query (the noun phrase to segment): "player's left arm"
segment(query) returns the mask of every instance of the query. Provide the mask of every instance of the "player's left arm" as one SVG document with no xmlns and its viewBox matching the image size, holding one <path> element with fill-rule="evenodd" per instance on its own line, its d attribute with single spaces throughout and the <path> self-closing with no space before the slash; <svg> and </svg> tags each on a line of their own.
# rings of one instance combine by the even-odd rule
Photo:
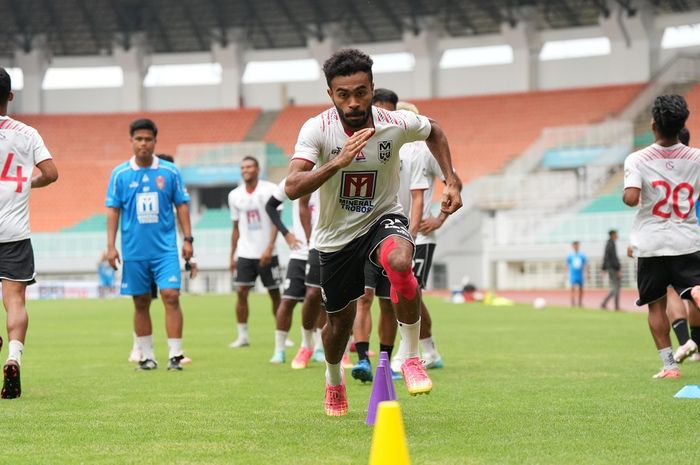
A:
<svg viewBox="0 0 700 465">
<path fill-rule="evenodd" d="M 424 190 L 411 190 L 411 203 L 409 223 L 409 232 L 414 239 L 417 237 L 422 217 L 424 206 Z"/>
<path fill-rule="evenodd" d="M 445 178 L 446 186 L 442 193 L 441 206 L 441 211 L 449 215 L 461 208 L 462 204 L 461 194 L 462 182 L 454 170 L 452 163 L 450 150 L 447 138 L 442 129 L 435 120 L 429 119 L 431 126 L 431 130 L 430 134 L 426 140 L 426 144 L 438 163 Z"/>
<path fill-rule="evenodd" d="M 189 204 L 187 202 L 183 202 L 175 206 L 178 220 L 184 237 L 192 237 L 191 223 L 190 218 Z M 185 261 L 189 261 L 193 255 L 193 246 L 192 242 L 184 240 L 182 247 L 182 256 Z"/>
<path fill-rule="evenodd" d="M 300 222 L 304 231 L 306 238 L 307 244 L 310 242 L 310 238 L 312 230 L 312 214 L 310 206 L 310 199 L 312 194 L 308 194 L 299 198 L 299 214 Z"/>
<path fill-rule="evenodd" d="M 32 178 L 31 185 L 32 188 L 39 188 L 47 186 L 54 182 L 58 179 L 58 171 L 52 159 L 47 159 L 42 161 L 36 165 L 40 172 L 40 173 Z"/>
</svg>

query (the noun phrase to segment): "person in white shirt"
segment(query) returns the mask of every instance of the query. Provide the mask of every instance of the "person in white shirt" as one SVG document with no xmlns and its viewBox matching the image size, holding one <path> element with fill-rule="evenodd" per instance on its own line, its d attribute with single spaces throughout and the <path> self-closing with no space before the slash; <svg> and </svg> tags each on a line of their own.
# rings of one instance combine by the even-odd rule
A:
<svg viewBox="0 0 700 465">
<path fill-rule="evenodd" d="M 0 178 L 0 280 L 2 284 L 2 300 L 7 313 L 6 324 L 9 342 L 9 354 L 3 369 L 3 385 L 0 395 L 4 400 L 21 397 L 20 365 L 28 323 L 25 300 L 26 286 L 35 283 L 34 257 L 30 237 L 29 214 L 30 189 L 45 187 L 58 179 L 58 172 L 50 154 L 37 130 L 7 116 L 9 102 L 13 100 L 11 79 L 7 71 L 0 67 L 0 160 L 2 167 Z M 31 176 L 35 167 L 39 168 L 39 174 Z M 0 336 L 0 349 L 3 340 Z"/>
<path fill-rule="evenodd" d="M 672 350 L 670 335 L 670 324 L 665 312 L 667 304 L 667 287 L 672 286 L 683 299 L 691 300 L 697 305 L 700 301 L 700 229 L 697 224 L 696 201 L 700 187 L 700 150 L 686 146 L 679 142 L 678 136 L 689 115 L 687 104 L 684 98 L 678 95 L 663 95 L 655 100 L 652 110 L 652 128 L 655 138 L 655 143 L 628 156 L 624 165 L 625 176 L 623 198 L 625 205 L 638 208 L 630 238 L 634 256 L 638 257 L 638 274 L 637 278 L 639 293 L 638 306 L 649 305 L 648 321 L 651 333 L 663 364 L 661 371 L 654 378 L 680 378 L 681 374 Z"/>
<path fill-rule="evenodd" d="M 240 166 L 243 183 L 229 193 L 228 200 L 233 225 L 231 243 L 230 267 L 237 296 L 236 308 L 238 335 L 236 340 L 228 346 L 232 348 L 248 347 L 249 343 L 247 322 L 249 314 L 248 297 L 250 289 L 254 286 L 258 275 L 268 291 L 272 302 L 272 312 L 275 317 L 280 303 L 280 295 L 279 288 L 281 281 L 278 258 L 275 247 L 276 238 L 278 231 L 265 211 L 266 203 L 278 186 L 271 182 L 259 179 L 259 163 L 254 157 L 248 156 L 243 158 Z"/>
<path fill-rule="evenodd" d="M 320 251 L 322 297 L 326 306 L 328 321 L 322 332 L 326 359 L 326 394 L 324 405 L 326 415 L 339 416 L 347 413 L 348 405 L 341 365 L 341 359 L 349 339 L 355 317 L 355 303 L 364 293 L 364 269 L 367 258 L 385 271 L 391 284 L 391 296 L 407 356 L 402 368 L 405 383 L 410 395 L 429 393 L 433 385 L 418 356 L 420 325 L 420 290 L 412 270 L 413 241 L 408 229 L 408 222 L 397 200 L 399 181 L 399 149 L 403 144 L 417 140 L 426 140 L 446 176 L 447 186 L 443 193 L 442 210 L 450 214 L 461 207 L 461 182 L 453 171 L 448 143 L 443 131 L 435 122 L 423 116 L 401 111 L 389 112 L 371 105 L 373 92 L 372 59 L 358 49 L 344 49 L 333 54 L 324 64 L 323 69 L 334 106 L 306 122 L 301 130 L 289 168 L 285 190 L 290 199 L 295 199 L 320 189 L 320 212 L 315 239 L 316 248 Z"/>
<path fill-rule="evenodd" d="M 284 188 L 286 179 L 283 179 L 266 204 L 266 212 L 291 249 L 281 302 L 276 314 L 275 347 L 270 363 L 281 364 L 286 362 L 285 345 L 292 322 L 292 314 L 297 302 L 303 302 L 302 313 L 302 340 L 299 351 L 292 362 L 292 369 L 301 369 L 306 368 L 313 355 L 313 336 L 321 305 L 320 287 L 308 282 L 307 275 L 312 266 L 307 264 L 310 255 L 309 246 L 313 229 L 318 219 L 318 191 L 293 201 L 292 208 L 293 231 L 289 231 L 282 221 L 278 209 L 287 198 Z"/>
</svg>

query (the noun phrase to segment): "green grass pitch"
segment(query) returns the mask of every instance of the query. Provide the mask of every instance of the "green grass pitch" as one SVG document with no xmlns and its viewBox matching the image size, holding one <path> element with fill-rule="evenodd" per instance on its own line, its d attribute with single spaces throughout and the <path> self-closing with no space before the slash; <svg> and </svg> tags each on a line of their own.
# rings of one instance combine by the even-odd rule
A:
<svg viewBox="0 0 700 465">
<path fill-rule="evenodd" d="M 161 368 L 154 372 L 137 372 L 126 360 L 131 344 L 131 302 L 126 299 L 29 302 L 30 328 L 23 361 L 23 398 L 0 402 L 1 439 L 0 463 L 45 464 L 305 464 L 367 464 L 372 431 L 364 422 L 371 387 L 349 379 L 350 414 L 342 418 L 325 418 L 322 407 L 324 380 L 322 363 L 300 371 L 268 364 L 273 342 L 273 324 L 267 298 L 253 296 L 250 323 L 252 347 L 233 351 L 226 346 L 236 336 L 233 296 L 188 296 L 182 299 L 185 312 L 185 349 L 195 362 L 182 372 L 167 372 L 162 305 L 154 303 L 155 344 Z M 435 391 L 429 395 L 410 399 L 401 381 L 396 385 L 413 465 L 482 464 L 641 464 L 680 463 L 700 457 L 700 435 L 697 424 L 700 401 L 672 398 L 684 384 L 700 384 L 700 365 L 684 364 L 682 380 L 651 380 L 660 363 L 647 329 L 645 314 L 625 314 L 558 308 L 535 310 L 528 306 L 496 308 L 479 305 L 452 305 L 430 297 L 435 335 L 447 368 L 431 371 Z M 299 344 L 299 314 L 295 314 L 292 337 Z M 288 363 L 297 348 L 288 349 Z"/>
</svg>

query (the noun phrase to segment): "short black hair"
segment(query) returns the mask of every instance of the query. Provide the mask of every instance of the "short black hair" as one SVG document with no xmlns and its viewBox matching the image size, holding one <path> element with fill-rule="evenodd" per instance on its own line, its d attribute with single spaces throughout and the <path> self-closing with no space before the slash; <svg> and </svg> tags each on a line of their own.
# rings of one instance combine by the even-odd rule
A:
<svg viewBox="0 0 700 465">
<path fill-rule="evenodd" d="M 688 127 L 683 127 L 678 134 L 678 138 L 681 143 L 687 146 L 689 146 L 690 140 L 690 131 L 686 128 Z"/>
<path fill-rule="evenodd" d="M 257 168 L 259 168 L 259 163 L 257 159 L 255 157 L 251 156 L 245 156 L 241 161 L 241 163 L 245 161 L 253 161 Z"/>
<path fill-rule="evenodd" d="M 617 234 L 617 230 L 611 229 L 613 230 L 609 230 L 608 234 L 611 239 L 614 234 Z"/>
<path fill-rule="evenodd" d="M 365 53 L 357 49 L 341 49 L 335 53 L 323 63 L 323 69 L 329 89 L 331 86 L 331 81 L 338 76 L 349 76 L 359 72 L 366 72 L 369 76 L 371 82 L 373 81 L 372 70 L 373 60 Z"/>
<path fill-rule="evenodd" d="M 573 241 L 572 244 L 572 246 L 575 246 L 580 244 L 579 241 L 575 240 L 577 241 Z"/>
<path fill-rule="evenodd" d="M 664 137 L 671 138 L 677 137 L 680 131 L 684 126 L 689 116 L 689 112 L 687 104 L 684 98 L 679 95 L 663 95 L 656 98 L 652 110 L 652 114 L 658 133 Z"/>
<path fill-rule="evenodd" d="M 157 154 L 156 156 L 160 159 L 167 161 L 171 163 L 174 163 L 174 158 L 172 155 L 166 154 Z"/>
<path fill-rule="evenodd" d="M 4 67 L 0 67 L 0 105 L 4 105 L 8 103 L 10 93 L 12 89 L 11 84 L 11 78 L 9 74 Z"/>
<path fill-rule="evenodd" d="M 379 102 L 387 102 L 395 106 L 397 105 L 399 100 L 398 96 L 394 91 L 384 88 L 377 88 L 374 92 L 372 100 L 372 104 Z"/>
<path fill-rule="evenodd" d="M 151 130 L 154 137 L 157 137 L 158 130 L 156 125 L 152 120 L 144 118 L 145 119 L 140 119 L 133 121 L 130 125 L 130 135 L 133 136 L 134 132 L 138 130 Z"/>
</svg>

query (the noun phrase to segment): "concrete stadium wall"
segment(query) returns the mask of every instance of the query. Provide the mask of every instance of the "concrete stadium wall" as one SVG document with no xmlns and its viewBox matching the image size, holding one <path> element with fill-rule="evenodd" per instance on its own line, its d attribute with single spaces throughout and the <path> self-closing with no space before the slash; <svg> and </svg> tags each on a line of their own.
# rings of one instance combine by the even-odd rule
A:
<svg viewBox="0 0 700 465">
<path fill-rule="evenodd" d="M 532 90 L 607 85 L 647 81 L 677 53 L 700 52 L 700 47 L 663 50 L 659 46 L 665 27 L 700 22 L 700 11 L 674 15 L 652 16 L 648 10 L 641 9 L 633 18 L 614 11 L 608 19 L 600 18 L 599 26 L 540 31 L 522 21 L 514 28 L 504 25 L 500 34 L 461 38 L 441 38 L 439 32 L 428 30 L 420 35 L 405 34 L 402 41 L 353 45 L 373 54 L 411 51 L 416 58 L 416 67 L 412 72 L 377 73 L 374 80 L 377 86 L 392 88 L 403 98 L 410 99 L 517 92 Z M 246 62 L 255 60 L 315 58 L 320 62 L 343 43 L 341 39 L 320 43 L 310 42 L 308 47 L 280 50 L 248 50 L 238 42 L 225 47 L 213 45 L 211 51 L 186 54 L 147 54 L 147 45 L 126 50 L 116 49 L 111 55 L 84 57 L 51 57 L 50 53 L 38 49 L 27 54 L 19 52 L 13 57 L 0 58 L 0 65 L 21 67 L 25 75 L 25 89 L 19 92 L 11 110 L 17 113 L 41 113 L 109 112 L 149 110 L 235 108 L 240 106 L 278 109 L 292 102 L 302 105 L 328 103 L 323 76 L 314 81 L 303 82 L 244 84 L 242 78 Z M 99 66 L 120 65 L 126 79 L 122 88 L 67 90 L 42 90 L 40 84 L 47 67 Z M 218 85 L 146 88 L 142 84 L 148 65 L 193 63 L 220 62 L 223 69 L 223 82 Z M 437 69 L 442 52 L 448 49 L 486 46 L 509 45 L 513 48 L 514 61 L 508 64 L 450 69 Z M 543 44 L 548 41 L 607 36 L 611 43 L 611 54 L 604 56 L 541 61 L 537 57 Z"/>
</svg>

